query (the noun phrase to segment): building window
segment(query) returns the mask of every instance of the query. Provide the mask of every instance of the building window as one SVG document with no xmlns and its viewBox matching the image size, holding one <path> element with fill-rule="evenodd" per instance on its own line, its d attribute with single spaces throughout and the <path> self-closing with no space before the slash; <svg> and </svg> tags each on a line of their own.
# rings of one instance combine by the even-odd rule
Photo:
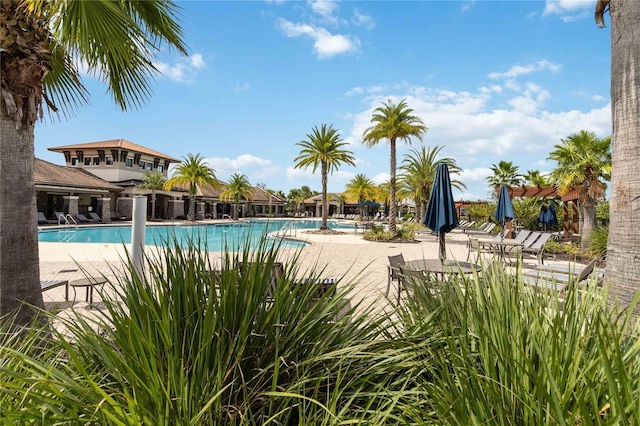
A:
<svg viewBox="0 0 640 426">
<path fill-rule="evenodd" d="M 78 166 L 78 159 L 77 157 L 73 157 L 72 159 L 71 157 L 71 165 L 74 166 Z"/>
<path fill-rule="evenodd" d="M 86 166 L 90 166 L 91 164 L 91 157 L 85 157 L 84 160 L 84 165 Z"/>
<path fill-rule="evenodd" d="M 147 164 L 143 161 L 139 161 L 139 163 L 138 164 L 140 169 L 144 170 L 146 165 Z"/>
<path fill-rule="evenodd" d="M 112 166 L 113 164 L 113 157 L 111 156 L 107 156 L 106 155 L 105 162 L 107 166 Z"/>
<path fill-rule="evenodd" d="M 133 165 L 133 159 L 131 158 L 126 158 L 125 161 L 125 166 L 128 167 L 132 167 Z"/>
<path fill-rule="evenodd" d="M 95 166 L 99 166 L 100 162 L 99 157 L 93 157 L 92 165 Z"/>
<path fill-rule="evenodd" d="M 151 162 L 147 162 L 146 166 L 146 170 L 151 171 L 152 169 L 153 163 Z"/>
<path fill-rule="evenodd" d="M 157 170 L 160 173 L 162 173 L 164 169 L 163 165 L 158 165 Z"/>
</svg>

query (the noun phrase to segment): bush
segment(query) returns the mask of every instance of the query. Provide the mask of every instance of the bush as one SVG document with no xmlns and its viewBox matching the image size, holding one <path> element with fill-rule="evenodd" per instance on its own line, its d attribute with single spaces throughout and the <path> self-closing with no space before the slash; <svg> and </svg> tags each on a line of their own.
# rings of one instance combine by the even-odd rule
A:
<svg viewBox="0 0 640 426">
<path fill-rule="evenodd" d="M 78 312 L 68 317 L 48 315 L 57 328 L 44 330 L 35 324 L 20 334 L 10 334 L 7 319 L 0 323 L 0 404 L 3 424 L 172 425 L 333 425 L 482 424 L 527 425 L 550 424 L 640 424 L 640 343 L 637 324 L 631 323 L 633 305 L 626 315 L 618 315 L 606 304 L 606 289 L 571 286 L 561 297 L 525 286 L 517 275 L 508 275 L 500 265 L 485 268 L 480 275 L 452 278 L 445 283 L 427 277 L 402 304 L 384 313 L 366 306 L 348 306 L 347 295 L 353 284 L 340 281 L 336 295 L 318 296 L 313 286 L 293 287 L 293 277 L 324 277 L 322 266 L 304 272 L 297 268 L 299 252 L 287 260 L 274 288 L 272 268 L 277 258 L 277 247 L 264 241 L 256 252 L 223 253 L 222 266 L 212 264 L 210 256 L 195 244 L 182 249 L 176 241 L 146 258 L 144 277 L 132 269 L 120 274 L 116 283 L 117 301 L 105 299 L 106 311 Z"/>
<path fill-rule="evenodd" d="M 598 226 L 593 230 L 589 236 L 589 250 L 591 254 L 597 257 L 601 257 L 606 256 L 607 252 L 607 247 L 609 231 L 609 227 L 607 225 L 606 227 Z"/>
</svg>

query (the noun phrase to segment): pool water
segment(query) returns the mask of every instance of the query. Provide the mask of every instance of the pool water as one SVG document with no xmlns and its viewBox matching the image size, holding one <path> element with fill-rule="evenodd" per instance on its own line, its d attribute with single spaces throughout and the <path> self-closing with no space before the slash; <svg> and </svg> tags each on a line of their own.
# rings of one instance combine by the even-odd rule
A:
<svg viewBox="0 0 640 426">
<path fill-rule="evenodd" d="M 249 240 L 252 247 L 257 246 L 263 234 L 283 230 L 291 230 L 285 234 L 290 238 L 295 238 L 296 232 L 307 229 L 316 229 L 320 227 L 321 220 L 254 220 L 227 224 L 187 225 L 146 225 L 145 244 L 163 245 L 166 240 L 173 240 L 174 235 L 183 247 L 190 240 L 198 241 L 210 251 L 222 251 L 226 248 L 236 249 Z M 89 227 L 42 230 L 38 231 L 38 241 L 43 242 L 109 243 L 124 244 L 131 243 L 131 226 L 96 226 Z M 344 228 L 353 229 L 353 224 L 328 221 L 328 226 L 335 229 Z M 282 242 L 282 247 L 297 247 L 306 244 L 302 242 L 287 239 Z"/>
</svg>

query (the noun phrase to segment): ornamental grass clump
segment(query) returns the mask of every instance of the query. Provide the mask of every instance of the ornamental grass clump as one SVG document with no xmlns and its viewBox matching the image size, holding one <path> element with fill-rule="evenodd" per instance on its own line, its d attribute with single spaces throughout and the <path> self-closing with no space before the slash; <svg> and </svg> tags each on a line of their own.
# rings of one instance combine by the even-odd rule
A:
<svg viewBox="0 0 640 426">
<path fill-rule="evenodd" d="M 15 424 L 36 423 L 94 424 L 217 425 L 366 423 L 368 418 L 384 422 L 395 402 L 379 395 L 386 395 L 386 371 L 376 368 L 384 354 L 384 343 L 378 340 L 379 323 L 372 321 L 366 307 L 351 306 L 345 295 L 351 284 L 338 281 L 337 288 L 320 295 L 313 284 L 294 286 L 294 277 L 303 277 L 312 282 L 326 277 L 322 266 L 304 271 L 298 269 L 298 253 L 286 260 L 275 284 L 272 271 L 277 262 L 278 245 L 263 237 L 257 250 L 225 253 L 217 264 L 193 242 L 183 248 L 178 241 L 169 241 L 166 249 L 159 249 L 145 259 L 144 274 L 138 275 L 133 265 L 115 281 L 116 297 L 105 300 L 105 309 L 95 317 L 73 315 L 53 332 L 52 347 L 36 352 L 33 339 L 9 341 L 0 361 L 0 386 L 7 391 L 0 394 L 1 417 Z"/>
<path fill-rule="evenodd" d="M 528 287 L 517 277 L 506 274 L 501 264 L 482 271 L 482 276 L 458 278 L 443 285 L 435 282 L 430 286 L 418 288 L 415 293 L 400 309 L 398 327 L 395 332 L 405 348 L 413 348 L 405 353 L 406 374 L 412 378 L 411 388 L 415 391 L 414 412 L 431 413 L 426 420 L 439 424 L 514 424 L 527 425 L 550 424 L 640 424 L 640 343 L 637 326 L 632 328 L 630 316 L 617 318 L 606 303 L 606 293 L 592 282 L 591 287 L 579 289 L 575 281 L 562 296 Z"/>
</svg>

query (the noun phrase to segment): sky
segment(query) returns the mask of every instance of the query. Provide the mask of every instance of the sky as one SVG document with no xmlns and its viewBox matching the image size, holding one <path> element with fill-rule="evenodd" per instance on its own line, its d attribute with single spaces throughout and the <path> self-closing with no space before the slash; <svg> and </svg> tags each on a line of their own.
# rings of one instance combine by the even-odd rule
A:
<svg viewBox="0 0 640 426">
<path fill-rule="evenodd" d="M 168 49 L 157 56 L 155 65 L 162 73 L 152 85 L 153 97 L 139 110 L 122 112 L 112 100 L 105 85 L 87 74 L 83 80 L 91 94 L 90 103 L 70 118 L 48 119 L 35 125 L 35 157 L 64 165 L 63 155 L 48 151 L 49 147 L 122 138 L 179 159 L 189 154 L 201 154 L 223 182 L 233 173 L 245 174 L 253 185 L 264 183 L 269 189 L 285 191 L 305 185 L 320 192 L 320 173 L 293 167 L 302 142 L 315 126 L 333 125 L 357 161 L 355 167 L 344 165 L 328 177 L 328 191 L 341 193 L 356 174 L 364 174 L 378 184 L 389 179 L 390 147 L 385 139 L 372 148 L 362 145 L 362 134 L 371 124 L 372 112 L 384 102 L 405 100 L 429 129 L 421 140 L 397 141 L 398 166 L 414 149 L 442 147 L 440 157 L 452 157 L 463 172 L 455 177 L 468 187 L 452 191 L 456 200 L 490 199 L 490 190 L 486 178 L 492 174 L 490 168 L 501 161 L 512 161 L 522 174 L 534 169 L 546 174 L 556 166 L 547 156 L 561 140 L 580 130 L 592 130 L 600 137 L 611 136 L 610 89 L 610 31 L 594 25 L 595 0 L 480 1 L 179 1 L 181 24 L 190 54 L 186 57 Z"/>
</svg>

